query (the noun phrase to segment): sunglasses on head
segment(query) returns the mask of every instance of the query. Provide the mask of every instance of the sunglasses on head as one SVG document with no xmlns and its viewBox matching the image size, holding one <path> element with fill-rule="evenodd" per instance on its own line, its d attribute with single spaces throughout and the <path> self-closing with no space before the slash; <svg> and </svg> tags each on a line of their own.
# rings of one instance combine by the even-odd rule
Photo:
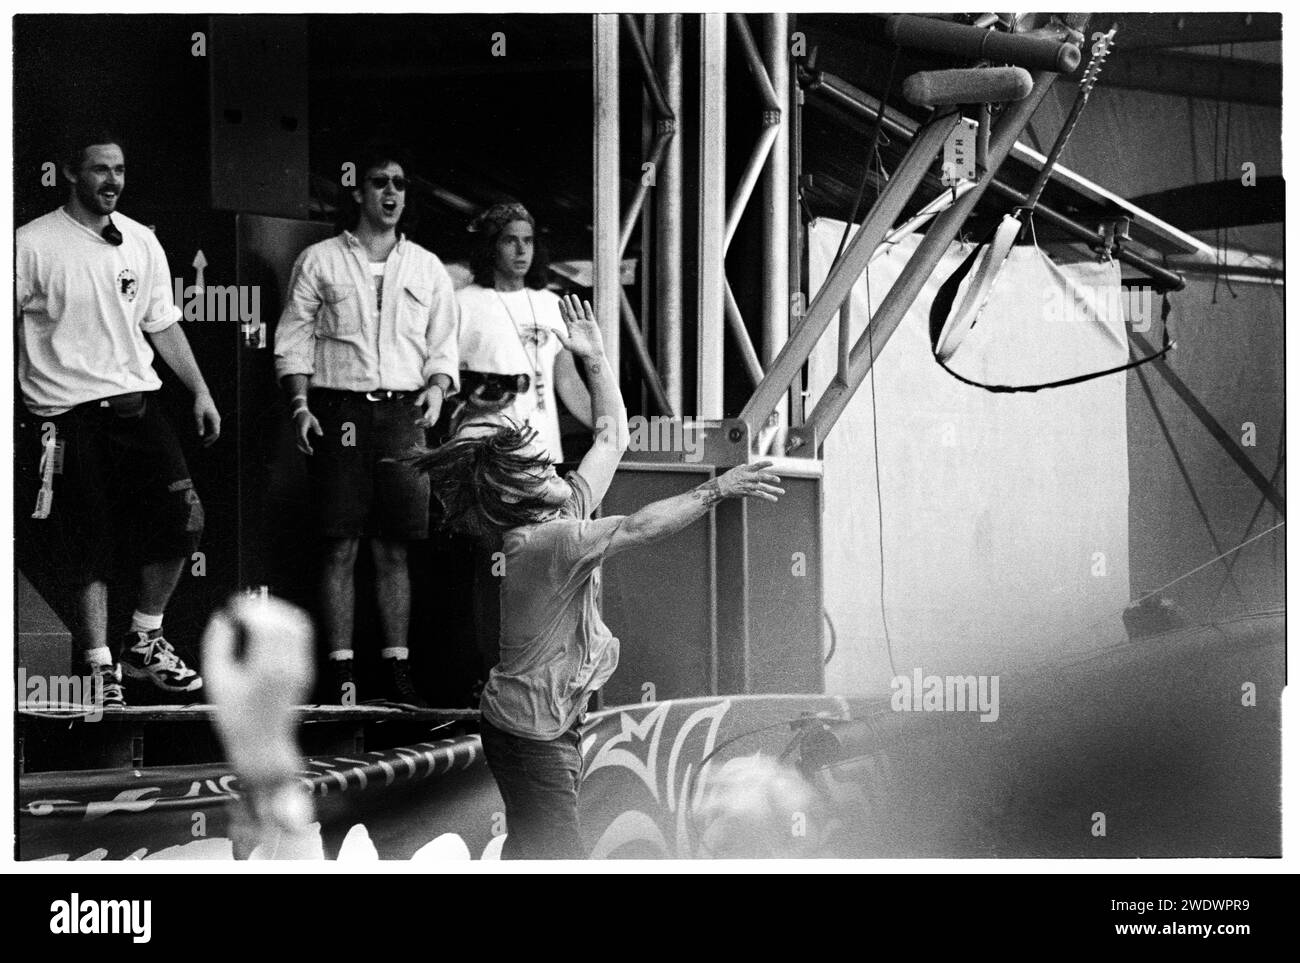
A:
<svg viewBox="0 0 1300 963">
<path fill-rule="evenodd" d="M 112 222 L 111 218 L 101 232 L 101 237 L 109 243 L 115 246 L 119 246 L 123 244 L 124 239 L 122 234 Z"/>
<path fill-rule="evenodd" d="M 394 188 L 398 191 L 406 191 L 408 182 L 406 178 L 402 176 L 377 175 L 368 178 L 370 185 L 379 191 L 386 188 L 391 180 Z"/>
</svg>

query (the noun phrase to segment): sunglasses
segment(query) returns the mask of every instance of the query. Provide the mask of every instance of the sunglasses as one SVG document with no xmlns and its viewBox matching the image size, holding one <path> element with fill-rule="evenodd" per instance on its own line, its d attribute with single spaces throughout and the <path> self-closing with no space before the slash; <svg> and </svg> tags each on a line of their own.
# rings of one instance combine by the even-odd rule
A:
<svg viewBox="0 0 1300 963">
<path fill-rule="evenodd" d="M 123 244 L 123 236 L 119 229 L 113 224 L 111 218 L 101 232 L 101 237 L 109 243 L 115 246 L 119 246 Z"/>
<path fill-rule="evenodd" d="M 383 175 L 381 176 L 373 176 L 367 179 L 369 183 L 374 189 L 381 190 L 386 188 L 391 180 L 394 188 L 398 191 L 406 191 L 408 183 L 406 178 L 402 176 L 391 176 Z"/>
</svg>

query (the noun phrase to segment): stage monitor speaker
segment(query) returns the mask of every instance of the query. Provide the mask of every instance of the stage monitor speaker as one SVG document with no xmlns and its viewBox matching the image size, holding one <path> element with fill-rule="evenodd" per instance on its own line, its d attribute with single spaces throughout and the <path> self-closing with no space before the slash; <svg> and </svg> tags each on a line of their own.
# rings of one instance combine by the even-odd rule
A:
<svg viewBox="0 0 1300 963">
<path fill-rule="evenodd" d="M 661 542 L 614 556 L 603 565 L 602 615 L 621 643 L 620 665 L 603 692 L 602 706 L 720 694 L 819 693 L 824 688 L 821 508 L 821 462 L 802 459 L 778 459 L 786 495 L 777 503 L 728 500 L 702 519 Z M 623 462 L 603 503 L 604 515 L 629 514 L 654 501 L 686 492 L 727 469 L 709 464 Z"/>
<path fill-rule="evenodd" d="M 757 499 L 727 500 L 715 509 L 718 544 L 717 580 L 720 693 L 773 694 L 818 693 L 824 690 L 822 559 L 822 462 L 810 459 L 774 458 L 773 470 L 780 475 L 785 493 L 776 504 Z"/>
<path fill-rule="evenodd" d="M 602 617 L 621 644 L 620 665 L 602 692 L 602 705 L 609 706 L 713 694 L 716 690 L 716 600 L 713 576 L 717 551 L 712 515 L 659 542 L 611 557 L 602 567 Z M 649 503 L 689 491 L 714 476 L 713 466 L 623 463 L 602 505 L 603 516 L 630 514 Z"/>
</svg>

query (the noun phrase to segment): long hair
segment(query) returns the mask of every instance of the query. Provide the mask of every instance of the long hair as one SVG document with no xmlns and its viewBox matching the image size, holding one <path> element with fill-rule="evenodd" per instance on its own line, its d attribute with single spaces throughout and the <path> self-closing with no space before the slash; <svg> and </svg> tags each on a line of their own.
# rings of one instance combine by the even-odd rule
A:
<svg viewBox="0 0 1300 963">
<path fill-rule="evenodd" d="M 490 427 L 490 432 L 457 436 L 438 448 L 417 452 L 409 460 L 413 467 L 428 474 L 433 494 L 442 509 L 441 527 L 481 538 L 491 538 L 513 528 L 536 522 L 554 510 L 555 506 L 538 497 L 524 479 L 528 473 L 544 471 L 551 463 L 545 455 L 528 451 L 536 435 L 535 429 L 512 422 L 504 425 L 472 422 L 466 428 Z"/>
<path fill-rule="evenodd" d="M 484 220 L 475 230 L 475 241 L 470 253 L 470 265 L 475 283 L 489 290 L 495 287 L 495 276 L 497 252 L 496 245 L 502 231 L 509 222 L 497 223 Z M 533 260 L 524 279 L 525 286 L 536 291 L 547 287 L 549 268 L 549 252 L 543 235 L 538 229 L 532 216 L 525 211 L 526 216 L 515 219 L 526 220 L 534 229 Z"/>
</svg>

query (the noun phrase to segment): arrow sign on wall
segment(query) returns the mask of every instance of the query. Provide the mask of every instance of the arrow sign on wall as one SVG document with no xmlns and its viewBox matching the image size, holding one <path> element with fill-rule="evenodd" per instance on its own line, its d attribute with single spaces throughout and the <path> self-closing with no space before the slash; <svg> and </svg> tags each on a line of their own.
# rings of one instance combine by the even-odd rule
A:
<svg viewBox="0 0 1300 963">
<path fill-rule="evenodd" d="M 201 249 L 198 249 L 191 265 L 196 269 L 196 276 L 195 287 L 201 292 L 205 289 L 204 270 L 208 263 Z"/>
</svg>

